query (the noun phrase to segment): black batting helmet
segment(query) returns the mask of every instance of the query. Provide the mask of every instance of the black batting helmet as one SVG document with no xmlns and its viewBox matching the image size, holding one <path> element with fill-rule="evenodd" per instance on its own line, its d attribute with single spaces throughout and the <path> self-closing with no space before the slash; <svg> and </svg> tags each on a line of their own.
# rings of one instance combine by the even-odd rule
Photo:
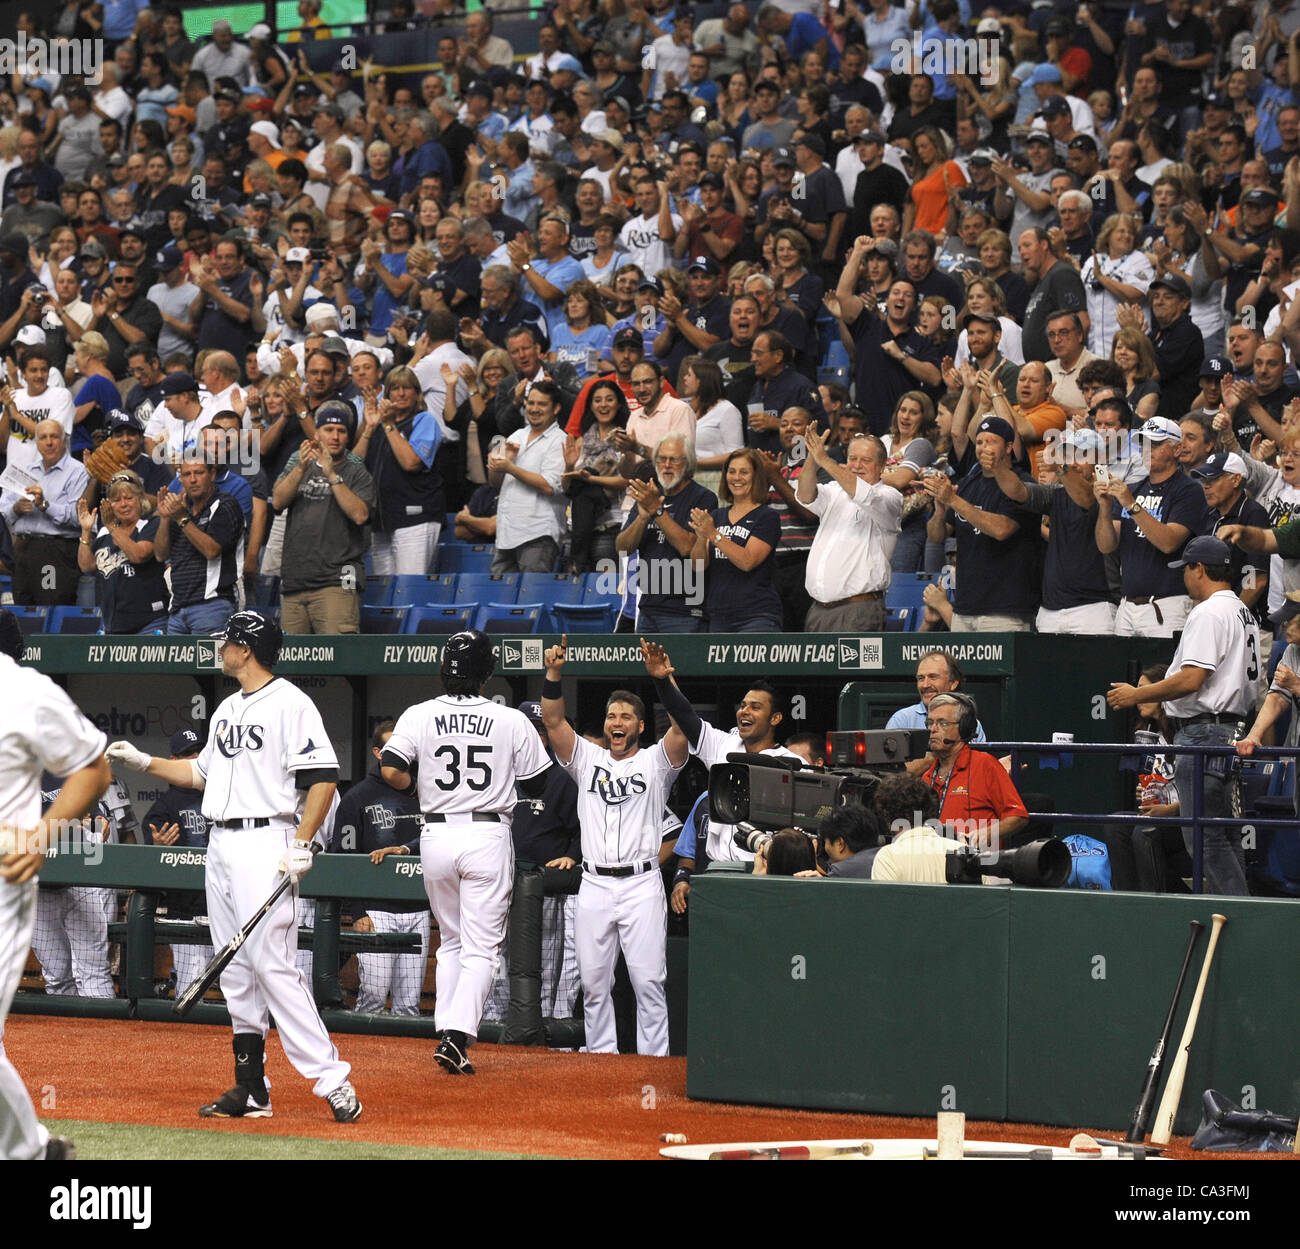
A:
<svg viewBox="0 0 1300 1249">
<path fill-rule="evenodd" d="M 228 642 L 248 646 L 257 660 L 269 670 L 273 667 L 278 657 L 283 638 L 282 631 L 272 618 L 257 610 L 247 609 L 232 613 L 223 632 L 217 636 L 220 642 Z"/>
<path fill-rule="evenodd" d="M 455 634 L 448 638 L 443 654 L 441 673 L 443 679 L 468 680 L 482 686 L 491 676 L 495 668 L 495 656 L 492 644 L 487 635 L 477 630 L 467 630 Z"/>
</svg>

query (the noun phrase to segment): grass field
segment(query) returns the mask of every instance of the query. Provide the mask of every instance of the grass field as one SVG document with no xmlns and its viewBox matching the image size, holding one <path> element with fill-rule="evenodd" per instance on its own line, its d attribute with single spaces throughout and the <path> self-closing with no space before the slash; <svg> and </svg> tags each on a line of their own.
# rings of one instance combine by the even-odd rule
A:
<svg viewBox="0 0 1300 1249">
<path fill-rule="evenodd" d="M 127 1123 L 58 1119 L 47 1119 L 43 1122 L 52 1133 L 69 1137 L 76 1143 L 78 1161 L 133 1160 L 159 1161 L 236 1160 L 428 1160 L 543 1160 L 540 1155 L 412 1147 L 360 1140 L 334 1141 L 305 1137 L 220 1133 L 199 1129 L 167 1128 Z"/>
</svg>

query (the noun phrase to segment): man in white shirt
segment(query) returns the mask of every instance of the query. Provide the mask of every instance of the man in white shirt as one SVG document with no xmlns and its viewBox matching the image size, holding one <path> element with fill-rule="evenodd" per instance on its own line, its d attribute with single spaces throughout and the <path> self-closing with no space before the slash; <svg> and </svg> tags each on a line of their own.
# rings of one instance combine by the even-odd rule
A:
<svg viewBox="0 0 1300 1249">
<path fill-rule="evenodd" d="M 649 278 L 673 264 L 671 245 L 680 229 L 684 229 L 684 220 L 672 211 L 667 183 L 657 183 L 646 175 L 635 184 L 635 199 L 640 215 L 629 219 L 620 232 L 620 247 L 628 253 L 624 263 L 636 263 Z"/>
<path fill-rule="evenodd" d="M 11 393 L 8 387 L 0 390 L 0 401 L 5 406 L 0 421 L 0 432 L 7 432 L 6 454 L 8 467 L 27 471 L 41 459 L 35 443 L 36 426 L 43 420 L 55 420 L 62 426 L 66 438 L 71 440 L 75 410 L 70 392 L 64 387 L 49 386 L 50 360 L 44 346 L 31 348 L 23 359 L 22 371 L 24 386 Z"/>
<path fill-rule="evenodd" d="M 560 388 L 548 379 L 532 383 L 525 401 L 526 433 L 521 430 L 488 457 L 489 482 L 500 489 L 497 514 L 497 547 L 491 568 L 493 573 L 524 572 L 553 572 L 564 531 L 567 501 L 563 488 L 565 434 L 557 423 L 562 404 Z"/>
<path fill-rule="evenodd" d="M 648 99 L 660 99 L 667 90 L 676 88 L 686 81 L 690 57 L 692 50 L 693 16 L 689 8 L 681 8 L 674 14 L 672 33 L 655 39 L 652 44 L 642 81 L 642 94 Z"/>
<path fill-rule="evenodd" d="M 438 309 L 428 315 L 426 327 L 426 336 L 432 344 L 431 350 L 414 365 L 414 372 L 421 385 L 425 408 L 442 427 L 444 441 L 454 442 L 459 440 L 460 433 L 449 428 L 446 422 L 447 382 L 443 375 L 444 366 L 449 367 L 455 375 L 454 398 L 457 407 L 468 397 L 467 383 L 458 373 L 463 365 L 476 366 L 476 362 L 456 345 L 456 317 L 449 309 Z"/>
<path fill-rule="evenodd" d="M 891 562 L 901 526 L 903 495 L 880 480 L 887 456 L 883 444 L 872 435 L 860 435 L 850 443 L 844 466 L 833 461 L 825 449 L 828 437 L 810 427 L 805 434 L 809 462 L 833 478 L 827 485 L 817 485 L 817 472 L 801 472 L 796 496 L 799 503 L 821 519 L 809 553 L 805 587 L 813 600 L 805 626 L 808 632 L 870 633 L 882 630 L 884 623 L 884 593 L 891 580 Z"/>
</svg>

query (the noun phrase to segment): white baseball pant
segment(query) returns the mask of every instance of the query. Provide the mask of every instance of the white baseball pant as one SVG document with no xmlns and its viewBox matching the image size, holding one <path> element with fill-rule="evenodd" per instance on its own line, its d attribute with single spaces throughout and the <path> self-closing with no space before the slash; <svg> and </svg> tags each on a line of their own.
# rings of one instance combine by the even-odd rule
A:
<svg viewBox="0 0 1300 1249">
<path fill-rule="evenodd" d="M 285 1054 L 301 1075 L 314 1081 L 315 1095 L 323 1097 L 347 1081 L 351 1065 L 341 1060 L 320 1017 L 307 980 L 295 964 L 297 929 L 293 891 L 288 891 L 254 929 L 222 974 L 220 983 L 236 1034 L 253 1033 L 266 1037 L 272 1013 Z M 291 825 L 254 830 L 211 829 L 205 873 L 208 912 L 214 946 L 224 946 L 265 902 L 282 877 L 277 865 L 297 833 Z"/>
<path fill-rule="evenodd" d="M 421 939 L 420 952 L 394 955 L 382 953 L 358 954 L 359 986 L 355 1009 L 366 1013 L 382 1013 L 391 994 L 391 1014 L 395 1016 L 414 1017 L 418 1015 L 429 950 L 431 930 L 431 916 L 427 910 L 415 912 L 390 912 L 372 910 L 368 912 L 376 933 L 417 933 Z"/>
<path fill-rule="evenodd" d="M 309 899 L 299 896 L 296 900 L 296 921 L 298 928 L 314 929 L 316 905 L 314 899 Z M 312 983 L 314 949 L 299 947 L 295 959 L 295 965 L 304 974 L 309 988 Z"/>
<path fill-rule="evenodd" d="M 575 933 L 577 894 L 544 897 L 542 904 L 542 950 L 540 1007 L 543 1018 L 567 1019 L 572 1017 L 581 985 L 578 969 Z M 504 1021 L 510 993 L 507 943 L 503 944 L 501 956 L 496 963 L 494 979 L 483 1017 L 494 1021 Z"/>
<path fill-rule="evenodd" d="M 426 824 L 421 839 L 421 857 L 426 891 L 441 937 L 436 969 L 436 1028 L 476 1036 L 492 981 L 495 964 L 504 939 L 514 871 L 514 857 L 509 825 L 480 822 L 467 824 Z"/>
<path fill-rule="evenodd" d="M 69 887 L 61 889 L 39 889 L 32 945 L 42 969 L 47 994 L 105 998 L 116 997 L 108 962 L 107 915 L 104 895 L 114 891 L 85 887 Z"/>
<path fill-rule="evenodd" d="M 29 1160 L 42 1158 L 50 1135 L 38 1121 L 23 1081 L 3 1050 L 4 1026 L 24 969 L 32 939 L 37 907 L 37 886 L 34 881 L 20 886 L 0 882 L 0 1160 Z"/>
<path fill-rule="evenodd" d="M 635 876 L 616 878 L 584 872 L 576 909 L 576 946 L 584 1000 L 584 1015 L 587 1051 L 598 1053 L 618 1053 L 612 990 L 618 953 L 622 950 L 636 998 L 637 1012 L 637 1053 L 665 1057 L 668 1053 L 668 1024 L 666 998 L 666 901 L 660 872 L 652 871 Z"/>
</svg>

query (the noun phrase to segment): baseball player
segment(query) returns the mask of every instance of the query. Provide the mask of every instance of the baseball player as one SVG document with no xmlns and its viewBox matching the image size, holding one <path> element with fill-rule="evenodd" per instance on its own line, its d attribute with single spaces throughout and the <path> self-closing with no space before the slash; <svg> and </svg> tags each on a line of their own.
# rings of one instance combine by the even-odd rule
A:
<svg viewBox="0 0 1300 1249">
<path fill-rule="evenodd" d="M 450 1074 L 475 1074 L 467 1056 L 471 1036 L 476 1037 L 505 930 L 514 868 L 511 822 L 518 784 L 528 797 L 542 794 L 550 761 L 537 732 L 522 713 L 485 699 L 481 690 L 496 666 L 492 643 L 485 634 L 472 629 L 450 636 L 443 651 L 442 678 L 445 694 L 407 709 L 400 717 L 380 759 L 383 778 L 399 792 L 417 792 L 425 821 L 420 843 L 425 887 L 441 936 L 436 973 L 436 1025 L 442 1036 L 434 1058 Z"/>
<path fill-rule="evenodd" d="M 211 821 L 205 876 L 208 913 L 215 946 L 227 943 L 262 905 L 284 873 L 297 878 L 312 866 L 311 842 L 329 811 L 337 789 L 338 763 L 318 710 L 304 693 L 272 673 L 283 638 L 277 625 L 261 612 L 248 610 L 232 613 L 220 638 L 221 669 L 241 686 L 215 709 L 206 745 L 195 760 L 171 760 L 146 755 L 124 740 L 109 746 L 109 757 L 173 784 L 203 789 L 202 814 Z M 220 977 L 233 1025 L 236 1084 L 215 1101 L 200 1108 L 201 1117 L 271 1117 L 271 1101 L 264 1070 L 264 1041 L 272 1012 L 286 1056 L 298 1071 L 314 1081 L 314 1093 L 327 1100 L 337 1122 L 357 1121 L 363 1109 L 348 1078 L 351 1067 L 340 1059 L 321 1020 L 306 979 L 293 963 L 297 938 L 293 890 L 289 890 L 253 931 Z"/>
<path fill-rule="evenodd" d="M 671 786 L 690 754 L 687 739 L 675 723 L 662 740 L 643 752 L 639 743 L 645 727 L 645 706 L 635 694 L 621 689 L 608 696 L 604 726 L 608 750 L 577 735 L 566 719 L 561 685 L 567 638 L 545 654 L 546 675 L 542 689 L 543 718 L 554 757 L 576 782 L 584 868 L 576 915 L 576 942 L 583 993 L 587 1051 L 618 1053 L 612 991 L 618 952 L 622 950 L 637 1003 L 637 1053 L 666 1057 L 669 1041 L 666 996 L 666 902 L 659 868 L 662 816 Z M 648 672 L 666 664 L 661 647 L 641 641 Z"/>
<path fill-rule="evenodd" d="M 358 899 L 345 909 L 353 916 L 355 930 L 365 932 L 406 932 L 420 935 L 420 951 L 400 954 L 358 954 L 359 985 L 355 1007 L 356 1011 L 381 1014 L 390 998 L 393 1016 L 418 1016 L 431 936 L 430 914 L 427 902 L 373 901 Z M 408 854 L 418 849 L 423 822 L 416 795 L 399 794 L 383 780 L 379 767 L 383 750 L 396 725 L 390 719 L 374 728 L 371 750 L 376 769 L 349 790 L 340 803 L 333 842 L 341 851 L 368 854 L 377 865 L 390 853 Z"/>
<path fill-rule="evenodd" d="M 209 822 L 202 812 L 203 791 L 199 788 L 172 784 L 150 807 L 144 818 L 144 826 L 154 844 L 205 850 L 208 844 Z M 178 998 L 202 972 L 214 955 L 212 945 L 172 944 L 171 949 L 175 979 L 175 993 Z M 206 902 L 203 893 L 175 890 L 166 895 L 167 914 L 170 919 L 191 919 L 200 914 L 206 920 Z M 194 728 L 179 729 L 170 736 L 171 760 L 196 760 L 202 747 L 202 740 Z"/>
<path fill-rule="evenodd" d="M 93 727 L 52 680 L 15 662 L 24 649 L 21 633 L 12 612 L 0 611 L 0 678 L 7 694 L 0 707 L 0 1160 L 66 1160 L 76 1157 L 71 1140 L 51 1135 L 38 1121 L 20 1076 L 2 1051 L 3 1028 L 27 959 L 35 920 L 37 889 L 36 879 L 47 847 L 67 822 L 79 820 L 90 812 L 113 778 L 104 754 L 105 736 Z M 67 777 L 57 798 L 42 816 L 39 784 L 42 769 Z"/>
</svg>

